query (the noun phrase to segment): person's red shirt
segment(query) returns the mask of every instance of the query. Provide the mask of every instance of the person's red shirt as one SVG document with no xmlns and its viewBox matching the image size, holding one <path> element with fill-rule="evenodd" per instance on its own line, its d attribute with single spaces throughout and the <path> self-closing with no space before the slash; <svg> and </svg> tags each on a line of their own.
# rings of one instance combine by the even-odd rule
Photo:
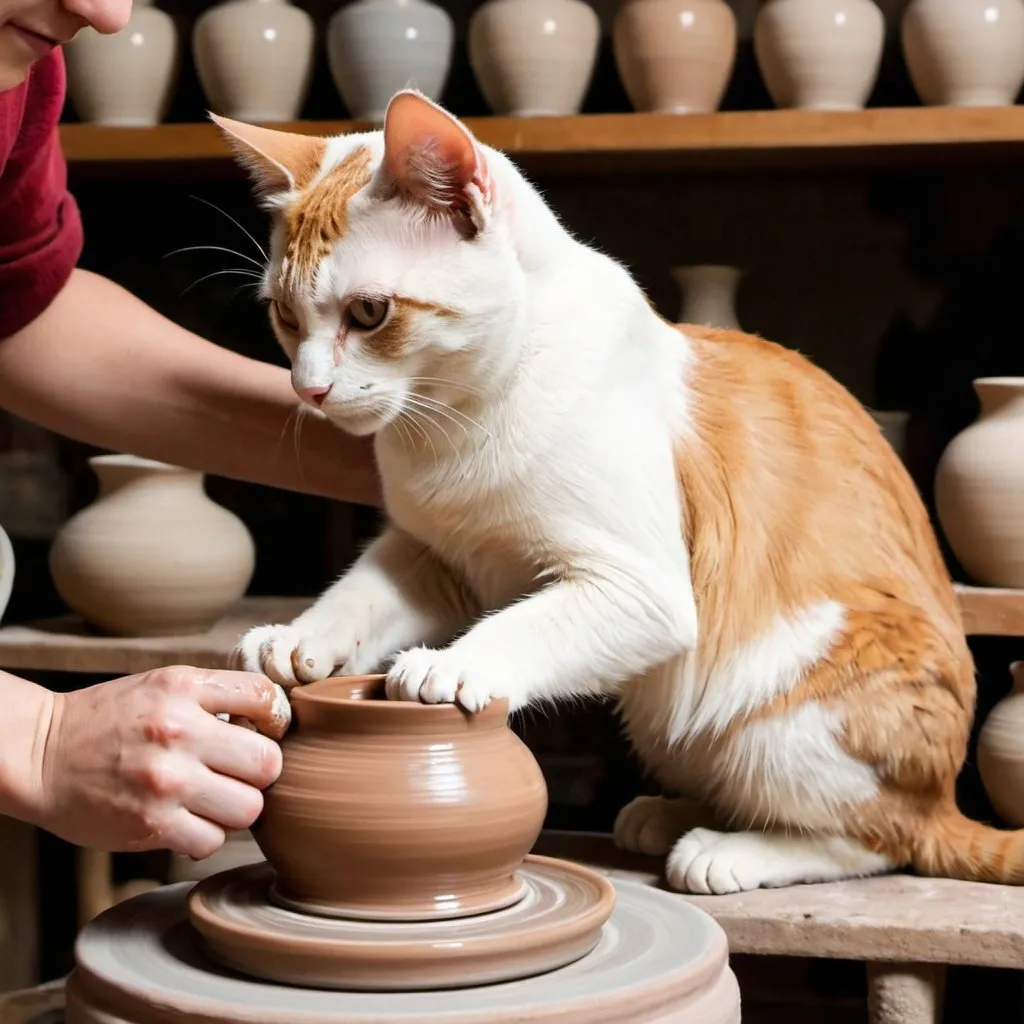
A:
<svg viewBox="0 0 1024 1024">
<path fill-rule="evenodd" d="M 65 97 L 65 69 L 60 49 L 34 64 L 24 84 L 0 94 L 0 339 L 7 337 L 33 321 L 52 302 L 67 281 L 80 256 L 83 240 L 79 209 L 67 189 L 67 171 L 57 127 Z"/>
</svg>

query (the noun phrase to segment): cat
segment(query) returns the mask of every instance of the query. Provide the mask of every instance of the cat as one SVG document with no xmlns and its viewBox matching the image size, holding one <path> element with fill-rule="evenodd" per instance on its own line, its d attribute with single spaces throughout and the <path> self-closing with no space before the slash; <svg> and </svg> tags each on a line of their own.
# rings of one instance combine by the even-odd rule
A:
<svg viewBox="0 0 1024 1024">
<path fill-rule="evenodd" d="M 574 238 L 507 156 L 479 142 L 461 121 L 413 89 L 394 95 L 381 130 L 324 139 L 215 118 L 271 215 L 271 252 L 262 285 L 274 333 L 291 361 L 293 386 L 311 411 L 354 435 L 373 435 L 388 524 L 345 574 L 293 622 L 255 627 L 241 638 L 233 663 L 290 687 L 334 675 L 386 671 L 390 699 L 459 703 L 469 714 L 502 697 L 513 711 L 541 702 L 594 697 L 615 700 L 627 737 L 667 797 L 639 797 L 620 812 L 614 829 L 620 847 L 665 857 L 666 880 L 678 891 L 716 894 L 913 870 L 921 874 L 1017 884 L 1024 881 L 1024 833 L 996 830 L 963 817 L 953 796 L 974 712 L 974 669 L 954 591 L 925 507 L 903 465 L 861 405 L 832 377 L 792 350 L 741 332 L 667 323 L 659 317 L 627 268 Z"/>
</svg>

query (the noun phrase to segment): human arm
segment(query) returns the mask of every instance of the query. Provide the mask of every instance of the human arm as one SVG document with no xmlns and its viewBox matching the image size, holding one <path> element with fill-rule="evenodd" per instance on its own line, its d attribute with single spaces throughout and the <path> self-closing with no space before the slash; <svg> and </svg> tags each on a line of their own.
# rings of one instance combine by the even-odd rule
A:
<svg viewBox="0 0 1024 1024">
<path fill-rule="evenodd" d="M 303 415 L 285 369 L 241 356 L 207 341 L 171 322 L 121 287 L 99 276 L 78 268 L 46 309 L 25 327 L 0 342 L 0 406 L 56 432 L 99 447 L 135 454 L 219 475 L 364 504 L 380 503 L 379 485 L 370 442 L 348 436 L 326 421 Z"/>
<path fill-rule="evenodd" d="M 290 709 L 282 691 L 260 675 L 176 666 L 109 681 L 62 695 L 0 671 L 0 703 L 6 710 L 0 721 L 0 813 L 32 823 L 80 846 L 119 851 L 170 849 L 196 859 L 210 855 L 224 843 L 226 829 L 248 828 L 263 809 L 261 790 L 276 780 L 282 766 L 278 743 L 290 720 Z M 252 722 L 259 732 L 217 719 L 216 714 L 236 714 Z"/>
</svg>

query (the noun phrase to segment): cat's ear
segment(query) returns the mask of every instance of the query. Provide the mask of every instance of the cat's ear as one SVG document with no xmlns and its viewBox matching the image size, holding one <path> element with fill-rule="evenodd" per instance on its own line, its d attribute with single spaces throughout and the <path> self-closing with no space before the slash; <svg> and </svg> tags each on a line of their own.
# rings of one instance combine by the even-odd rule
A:
<svg viewBox="0 0 1024 1024">
<path fill-rule="evenodd" d="M 271 198 L 277 194 L 305 187 L 314 177 L 321 165 L 326 149 L 326 140 L 322 137 L 279 131 L 237 121 L 210 113 L 210 118 L 222 132 L 240 164 L 248 170 L 254 181 L 255 190 L 260 197 Z"/>
<path fill-rule="evenodd" d="M 394 95 L 385 114 L 384 131 L 385 148 L 381 171 L 385 190 L 398 193 L 427 207 L 431 212 L 466 217 L 477 230 L 481 230 L 488 216 L 492 197 L 492 182 L 485 156 L 469 131 L 459 120 L 415 90 L 404 90 Z"/>
</svg>

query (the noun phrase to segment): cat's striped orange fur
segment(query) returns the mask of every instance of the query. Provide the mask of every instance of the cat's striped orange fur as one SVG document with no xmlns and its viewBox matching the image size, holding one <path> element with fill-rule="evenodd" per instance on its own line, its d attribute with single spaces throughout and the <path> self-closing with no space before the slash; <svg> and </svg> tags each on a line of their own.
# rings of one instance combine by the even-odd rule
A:
<svg viewBox="0 0 1024 1024">
<path fill-rule="evenodd" d="M 739 735 L 750 722 L 786 715 L 806 701 L 834 707 L 842 714 L 841 746 L 874 769 L 882 783 L 870 803 L 840 809 L 836 827 L 901 865 L 929 875 L 1024 883 L 1024 832 L 999 831 L 965 819 L 956 806 L 953 786 L 964 761 L 975 702 L 975 676 L 956 597 L 923 502 L 899 460 L 862 407 L 828 375 L 796 353 L 743 333 L 685 326 L 696 354 L 692 374 L 694 428 L 679 447 L 678 466 L 684 495 L 682 520 L 690 551 L 700 627 L 698 658 L 712 663 L 768 630 L 772 622 L 828 598 L 847 608 L 845 626 L 828 653 L 793 687 L 732 722 L 727 732 Z M 726 788 L 714 788 L 716 810 L 727 816 L 745 811 Z M 764 816 L 746 826 L 800 830 L 803 823 Z M 877 486 L 863 487 L 865 476 Z"/>
</svg>

